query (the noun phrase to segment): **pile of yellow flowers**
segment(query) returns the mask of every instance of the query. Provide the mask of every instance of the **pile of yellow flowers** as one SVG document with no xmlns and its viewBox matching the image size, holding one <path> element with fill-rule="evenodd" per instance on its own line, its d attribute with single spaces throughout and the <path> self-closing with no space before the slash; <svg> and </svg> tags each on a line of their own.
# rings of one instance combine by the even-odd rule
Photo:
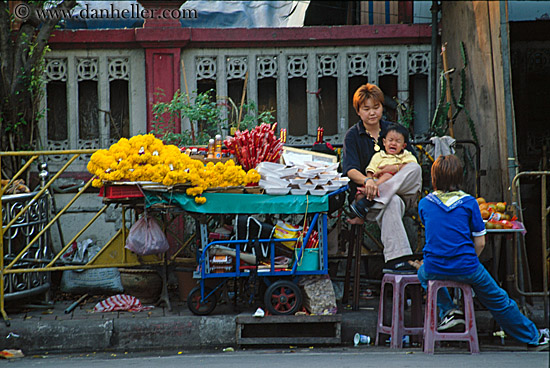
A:
<svg viewBox="0 0 550 368">
<path fill-rule="evenodd" d="M 210 161 L 206 166 L 199 160 L 192 159 L 187 155 L 181 152 L 179 148 L 173 145 L 166 145 L 152 134 L 134 136 L 129 139 L 123 138 L 106 150 L 99 150 L 92 155 L 87 166 L 88 171 L 96 177 L 91 184 L 95 187 L 101 187 L 105 181 L 151 181 L 170 186 L 177 184 L 191 184 L 186 191 L 187 195 L 194 196 L 197 203 L 204 203 L 207 199 L 200 196 L 207 188 L 237 186 L 259 182 L 260 174 L 253 169 L 246 172 L 231 159 L 223 163 L 219 162 L 215 164 Z"/>
</svg>

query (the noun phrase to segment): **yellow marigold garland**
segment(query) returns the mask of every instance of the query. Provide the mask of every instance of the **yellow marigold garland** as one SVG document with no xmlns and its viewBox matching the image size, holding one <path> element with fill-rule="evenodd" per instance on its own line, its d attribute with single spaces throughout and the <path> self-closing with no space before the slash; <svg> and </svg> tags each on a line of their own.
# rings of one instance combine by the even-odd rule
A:
<svg viewBox="0 0 550 368">
<path fill-rule="evenodd" d="M 87 166 L 88 171 L 96 177 L 91 184 L 95 187 L 101 187 L 106 181 L 149 181 L 161 183 L 167 186 L 189 183 L 191 187 L 186 190 L 186 195 L 195 196 L 195 202 L 201 204 L 206 202 L 206 198 L 200 195 L 208 188 L 238 186 L 256 183 L 260 180 L 260 174 L 253 169 L 246 172 L 231 159 L 223 163 L 219 162 L 215 164 L 210 161 L 206 166 L 199 160 L 195 160 L 180 151 L 178 147 L 171 145 L 166 145 L 152 134 L 134 136 L 129 139 L 123 138 L 106 150 L 99 150 L 92 155 Z"/>
</svg>

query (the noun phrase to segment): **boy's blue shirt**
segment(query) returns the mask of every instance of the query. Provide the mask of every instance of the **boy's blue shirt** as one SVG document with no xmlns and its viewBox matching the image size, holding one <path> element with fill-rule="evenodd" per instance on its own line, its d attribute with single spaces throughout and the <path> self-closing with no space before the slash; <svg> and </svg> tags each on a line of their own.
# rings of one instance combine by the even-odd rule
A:
<svg viewBox="0 0 550 368">
<path fill-rule="evenodd" d="M 420 218 L 425 227 L 424 264 L 426 272 L 435 274 L 448 275 L 467 275 L 473 273 L 479 265 L 479 260 L 476 254 L 472 238 L 476 236 L 483 236 L 486 232 L 477 201 L 470 195 L 461 191 L 445 192 L 435 191 L 421 200 L 418 207 Z"/>
</svg>

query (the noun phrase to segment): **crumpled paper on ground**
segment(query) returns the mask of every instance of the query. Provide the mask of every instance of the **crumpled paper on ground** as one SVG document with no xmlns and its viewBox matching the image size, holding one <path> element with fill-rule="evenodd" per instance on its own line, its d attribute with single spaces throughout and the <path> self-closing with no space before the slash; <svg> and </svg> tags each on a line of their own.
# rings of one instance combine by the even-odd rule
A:
<svg viewBox="0 0 550 368">
<path fill-rule="evenodd" d="M 3 359 L 12 359 L 25 357 L 21 350 L 11 349 L 7 349 L 0 351 L 0 358 Z"/>
</svg>

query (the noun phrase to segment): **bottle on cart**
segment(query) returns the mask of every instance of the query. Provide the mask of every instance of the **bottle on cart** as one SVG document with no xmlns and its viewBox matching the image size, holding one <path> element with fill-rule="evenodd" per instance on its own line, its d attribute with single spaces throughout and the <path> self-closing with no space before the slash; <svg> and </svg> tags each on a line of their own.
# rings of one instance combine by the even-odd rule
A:
<svg viewBox="0 0 550 368">
<path fill-rule="evenodd" d="M 214 158 L 215 152 L 215 141 L 214 139 L 210 139 L 208 145 L 208 149 L 207 158 Z"/>
<path fill-rule="evenodd" d="M 214 157 L 217 159 L 221 159 L 222 157 L 222 136 L 219 134 L 218 133 L 215 137 L 215 148 Z"/>
</svg>

